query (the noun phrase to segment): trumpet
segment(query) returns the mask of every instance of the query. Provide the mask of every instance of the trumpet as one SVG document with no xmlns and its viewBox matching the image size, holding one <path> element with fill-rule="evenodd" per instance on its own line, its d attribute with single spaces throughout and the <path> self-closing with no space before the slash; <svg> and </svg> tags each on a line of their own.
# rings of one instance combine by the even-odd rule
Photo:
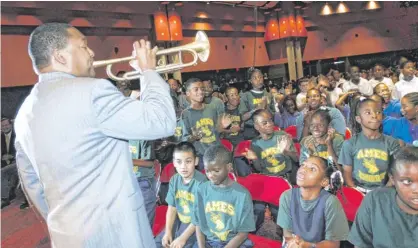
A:
<svg viewBox="0 0 418 248">
<path fill-rule="evenodd" d="M 166 64 L 163 59 L 159 59 L 157 63 L 156 72 L 161 74 L 175 71 L 180 70 L 186 67 L 193 66 L 197 64 L 199 59 L 202 62 L 206 62 L 210 54 L 210 45 L 209 40 L 206 34 L 202 31 L 197 31 L 194 42 L 181 46 L 165 49 L 157 51 L 156 55 L 161 56 L 178 53 L 179 57 L 179 62 L 171 64 Z M 120 77 L 117 76 L 112 73 L 112 65 L 118 63 L 127 62 L 129 61 L 130 65 L 135 68 L 137 62 L 135 56 L 126 57 L 99 61 L 93 62 L 93 67 L 96 68 L 106 66 L 106 72 L 109 77 L 110 78 L 116 81 L 130 80 L 137 79 L 142 75 L 139 71 L 131 71 L 126 73 Z M 185 63 L 182 60 L 182 52 L 188 52 L 193 55 L 193 59 L 191 62 Z"/>
</svg>

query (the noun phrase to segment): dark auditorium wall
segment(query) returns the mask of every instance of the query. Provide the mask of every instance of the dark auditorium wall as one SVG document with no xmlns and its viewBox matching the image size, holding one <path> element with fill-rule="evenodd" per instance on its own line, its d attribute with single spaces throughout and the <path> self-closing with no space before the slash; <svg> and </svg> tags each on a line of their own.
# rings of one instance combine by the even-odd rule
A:
<svg viewBox="0 0 418 248">
<path fill-rule="evenodd" d="M 97 60 L 126 56 L 130 55 L 133 41 L 139 38 L 154 39 L 152 13 L 158 9 L 160 2 L 1 2 L 2 48 L 1 83 L 3 87 L 30 85 L 37 81 L 27 54 L 28 35 L 35 26 L 48 21 L 66 21 L 79 28 L 87 35 L 90 47 L 95 51 Z M 305 42 L 303 60 L 306 61 L 416 48 L 418 39 L 417 22 L 418 8 L 401 9 L 397 3 L 389 2 L 381 3 L 385 6 L 379 11 L 361 11 L 357 3 L 348 2 L 352 7 L 353 13 L 329 16 L 319 16 L 321 3 L 311 3 L 305 12 L 308 37 Z M 222 6 L 214 4 L 208 5 L 204 2 L 186 2 L 176 10 L 182 16 L 184 39 L 180 44 L 192 42 L 196 30 L 205 30 L 210 38 L 211 46 L 211 55 L 208 62 L 182 70 L 186 72 L 240 68 L 254 65 L 263 66 L 282 64 L 287 62 L 284 50 L 284 42 L 277 42 L 270 44 L 267 50 L 263 39 L 265 22 L 263 12 L 258 12 L 258 24 L 254 24 L 254 10 L 249 8 Z M 122 69 L 129 69 L 127 64 L 115 66 L 115 71 Z M 106 77 L 103 69 L 97 69 L 97 77 Z M 114 50 L 116 46 L 119 50 L 117 55 Z M 256 50 L 256 57 L 254 58 L 254 46 Z"/>
</svg>

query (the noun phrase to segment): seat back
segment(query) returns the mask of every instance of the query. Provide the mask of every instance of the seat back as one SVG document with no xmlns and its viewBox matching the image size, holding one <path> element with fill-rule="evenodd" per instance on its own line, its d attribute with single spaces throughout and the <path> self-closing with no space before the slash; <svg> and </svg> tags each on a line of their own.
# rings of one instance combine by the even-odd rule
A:
<svg viewBox="0 0 418 248">
<path fill-rule="evenodd" d="M 226 149 L 231 152 L 233 151 L 233 146 L 231 142 L 229 140 L 225 139 L 221 139 L 221 142 Z"/>
<path fill-rule="evenodd" d="M 280 128 L 278 126 L 274 126 L 273 129 L 275 131 L 280 131 Z"/>
<path fill-rule="evenodd" d="M 297 129 L 295 125 L 291 125 L 293 126 L 290 126 L 284 129 L 285 132 L 291 135 L 293 139 L 297 139 Z"/>
<path fill-rule="evenodd" d="M 169 183 L 170 180 L 172 176 L 176 174 L 176 170 L 173 163 L 168 163 L 163 169 L 161 173 L 160 180 L 161 183 Z"/>
<path fill-rule="evenodd" d="M 352 135 L 351 131 L 347 126 L 345 134 L 345 140 L 346 140 L 350 139 Z"/>
<path fill-rule="evenodd" d="M 347 187 L 343 187 L 342 190 L 344 197 L 342 196 L 340 192 L 337 193 L 337 197 L 341 203 L 345 213 L 348 220 L 349 221 L 354 222 L 355 217 L 358 209 L 359 208 L 364 197 L 364 195 L 358 190 L 354 188 Z"/>
<path fill-rule="evenodd" d="M 251 145 L 251 140 L 245 140 L 241 142 L 236 146 L 234 153 L 234 157 L 242 157 L 244 152 L 246 152 L 246 149 L 250 149 Z"/>
<path fill-rule="evenodd" d="M 166 213 L 168 209 L 168 206 L 164 205 L 161 205 L 156 207 L 155 214 L 154 223 L 152 229 L 154 237 L 158 235 L 165 227 L 166 221 Z"/>
<path fill-rule="evenodd" d="M 279 207 L 279 202 L 281 194 L 285 191 L 292 188 L 289 182 L 285 179 L 281 177 L 271 176 L 261 174 L 257 174 L 253 173 L 245 177 L 237 177 L 237 181 L 242 185 L 249 190 L 253 200 L 260 201 L 272 204 Z"/>
<path fill-rule="evenodd" d="M 301 146 L 300 143 L 294 143 L 294 145 L 298 154 L 299 157 L 300 155 Z"/>
</svg>

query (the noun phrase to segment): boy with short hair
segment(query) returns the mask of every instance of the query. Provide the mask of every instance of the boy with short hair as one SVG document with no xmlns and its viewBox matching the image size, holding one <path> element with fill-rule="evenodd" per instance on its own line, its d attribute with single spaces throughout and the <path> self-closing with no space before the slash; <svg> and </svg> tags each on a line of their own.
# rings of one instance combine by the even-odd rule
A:
<svg viewBox="0 0 418 248">
<path fill-rule="evenodd" d="M 208 148 L 203 156 L 205 168 L 209 181 L 200 185 L 196 195 L 196 202 L 192 222 L 196 227 L 196 233 L 199 248 L 203 248 L 238 247 L 242 248 L 253 247 L 253 243 L 247 238 L 249 232 L 255 231 L 255 226 L 251 196 L 247 190 L 242 186 L 229 178 L 228 174 L 232 166 L 232 154 L 221 145 L 217 145 Z"/>
<path fill-rule="evenodd" d="M 156 243 L 157 247 L 180 247 L 191 248 L 196 244 L 195 227 L 191 222 L 191 216 L 196 197 L 196 191 L 199 185 L 207 180 L 205 175 L 194 169 L 199 159 L 196 155 L 196 151 L 193 145 L 188 142 L 182 142 L 174 146 L 173 157 L 173 162 L 177 172 L 170 180 L 169 185 L 169 190 L 166 199 L 168 206 L 166 217 L 165 231 L 160 234 L 156 237 Z"/>
<path fill-rule="evenodd" d="M 394 187 L 390 187 L 380 188 L 372 191 L 365 196 L 355 218 L 348 240 L 357 247 L 402 248 L 417 247 L 418 227 L 418 147 L 402 147 L 395 156 L 395 161 L 389 166 L 389 178 Z"/>
<path fill-rule="evenodd" d="M 129 140 L 129 147 L 131 154 L 133 162 L 133 170 L 137 178 L 138 183 L 142 193 L 147 214 L 150 225 L 152 228 L 154 220 L 156 205 L 157 198 L 156 197 L 156 189 L 155 172 L 154 163 L 155 159 L 154 146 L 154 141 L 136 140 Z"/>
<path fill-rule="evenodd" d="M 191 103 L 189 108 L 183 111 L 175 133 L 176 138 L 182 141 L 187 141 L 193 143 L 199 157 L 201 159 L 206 149 L 210 146 L 220 144 L 220 133 L 224 131 L 232 122 L 230 118 L 223 114 L 219 117 L 218 111 L 213 105 L 204 103 L 205 94 L 204 96 L 205 90 L 206 90 L 201 80 L 196 78 L 192 78 L 186 81 L 186 94 L 189 98 Z M 200 171 L 203 169 L 203 164 L 201 160 L 198 166 Z"/>
</svg>

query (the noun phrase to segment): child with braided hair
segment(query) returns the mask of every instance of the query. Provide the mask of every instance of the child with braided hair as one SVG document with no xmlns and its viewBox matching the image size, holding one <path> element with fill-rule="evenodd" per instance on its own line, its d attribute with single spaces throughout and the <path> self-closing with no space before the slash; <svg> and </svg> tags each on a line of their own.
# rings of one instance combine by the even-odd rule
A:
<svg viewBox="0 0 418 248">
<path fill-rule="evenodd" d="M 281 195 L 277 224 L 283 228 L 285 241 L 284 247 L 289 248 L 301 247 L 305 248 L 320 247 L 340 247 L 340 242 L 348 239 L 349 228 L 347 219 L 341 204 L 335 195 L 342 186 L 343 182 L 341 172 L 331 165 L 323 158 L 316 156 L 310 156 L 301 165 L 297 173 L 297 184 L 299 187 L 288 190 Z M 324 189 L 330 187 L 330 192 Z M 332 157 L 330 161 L 332 165 Z"/>
</svg>

